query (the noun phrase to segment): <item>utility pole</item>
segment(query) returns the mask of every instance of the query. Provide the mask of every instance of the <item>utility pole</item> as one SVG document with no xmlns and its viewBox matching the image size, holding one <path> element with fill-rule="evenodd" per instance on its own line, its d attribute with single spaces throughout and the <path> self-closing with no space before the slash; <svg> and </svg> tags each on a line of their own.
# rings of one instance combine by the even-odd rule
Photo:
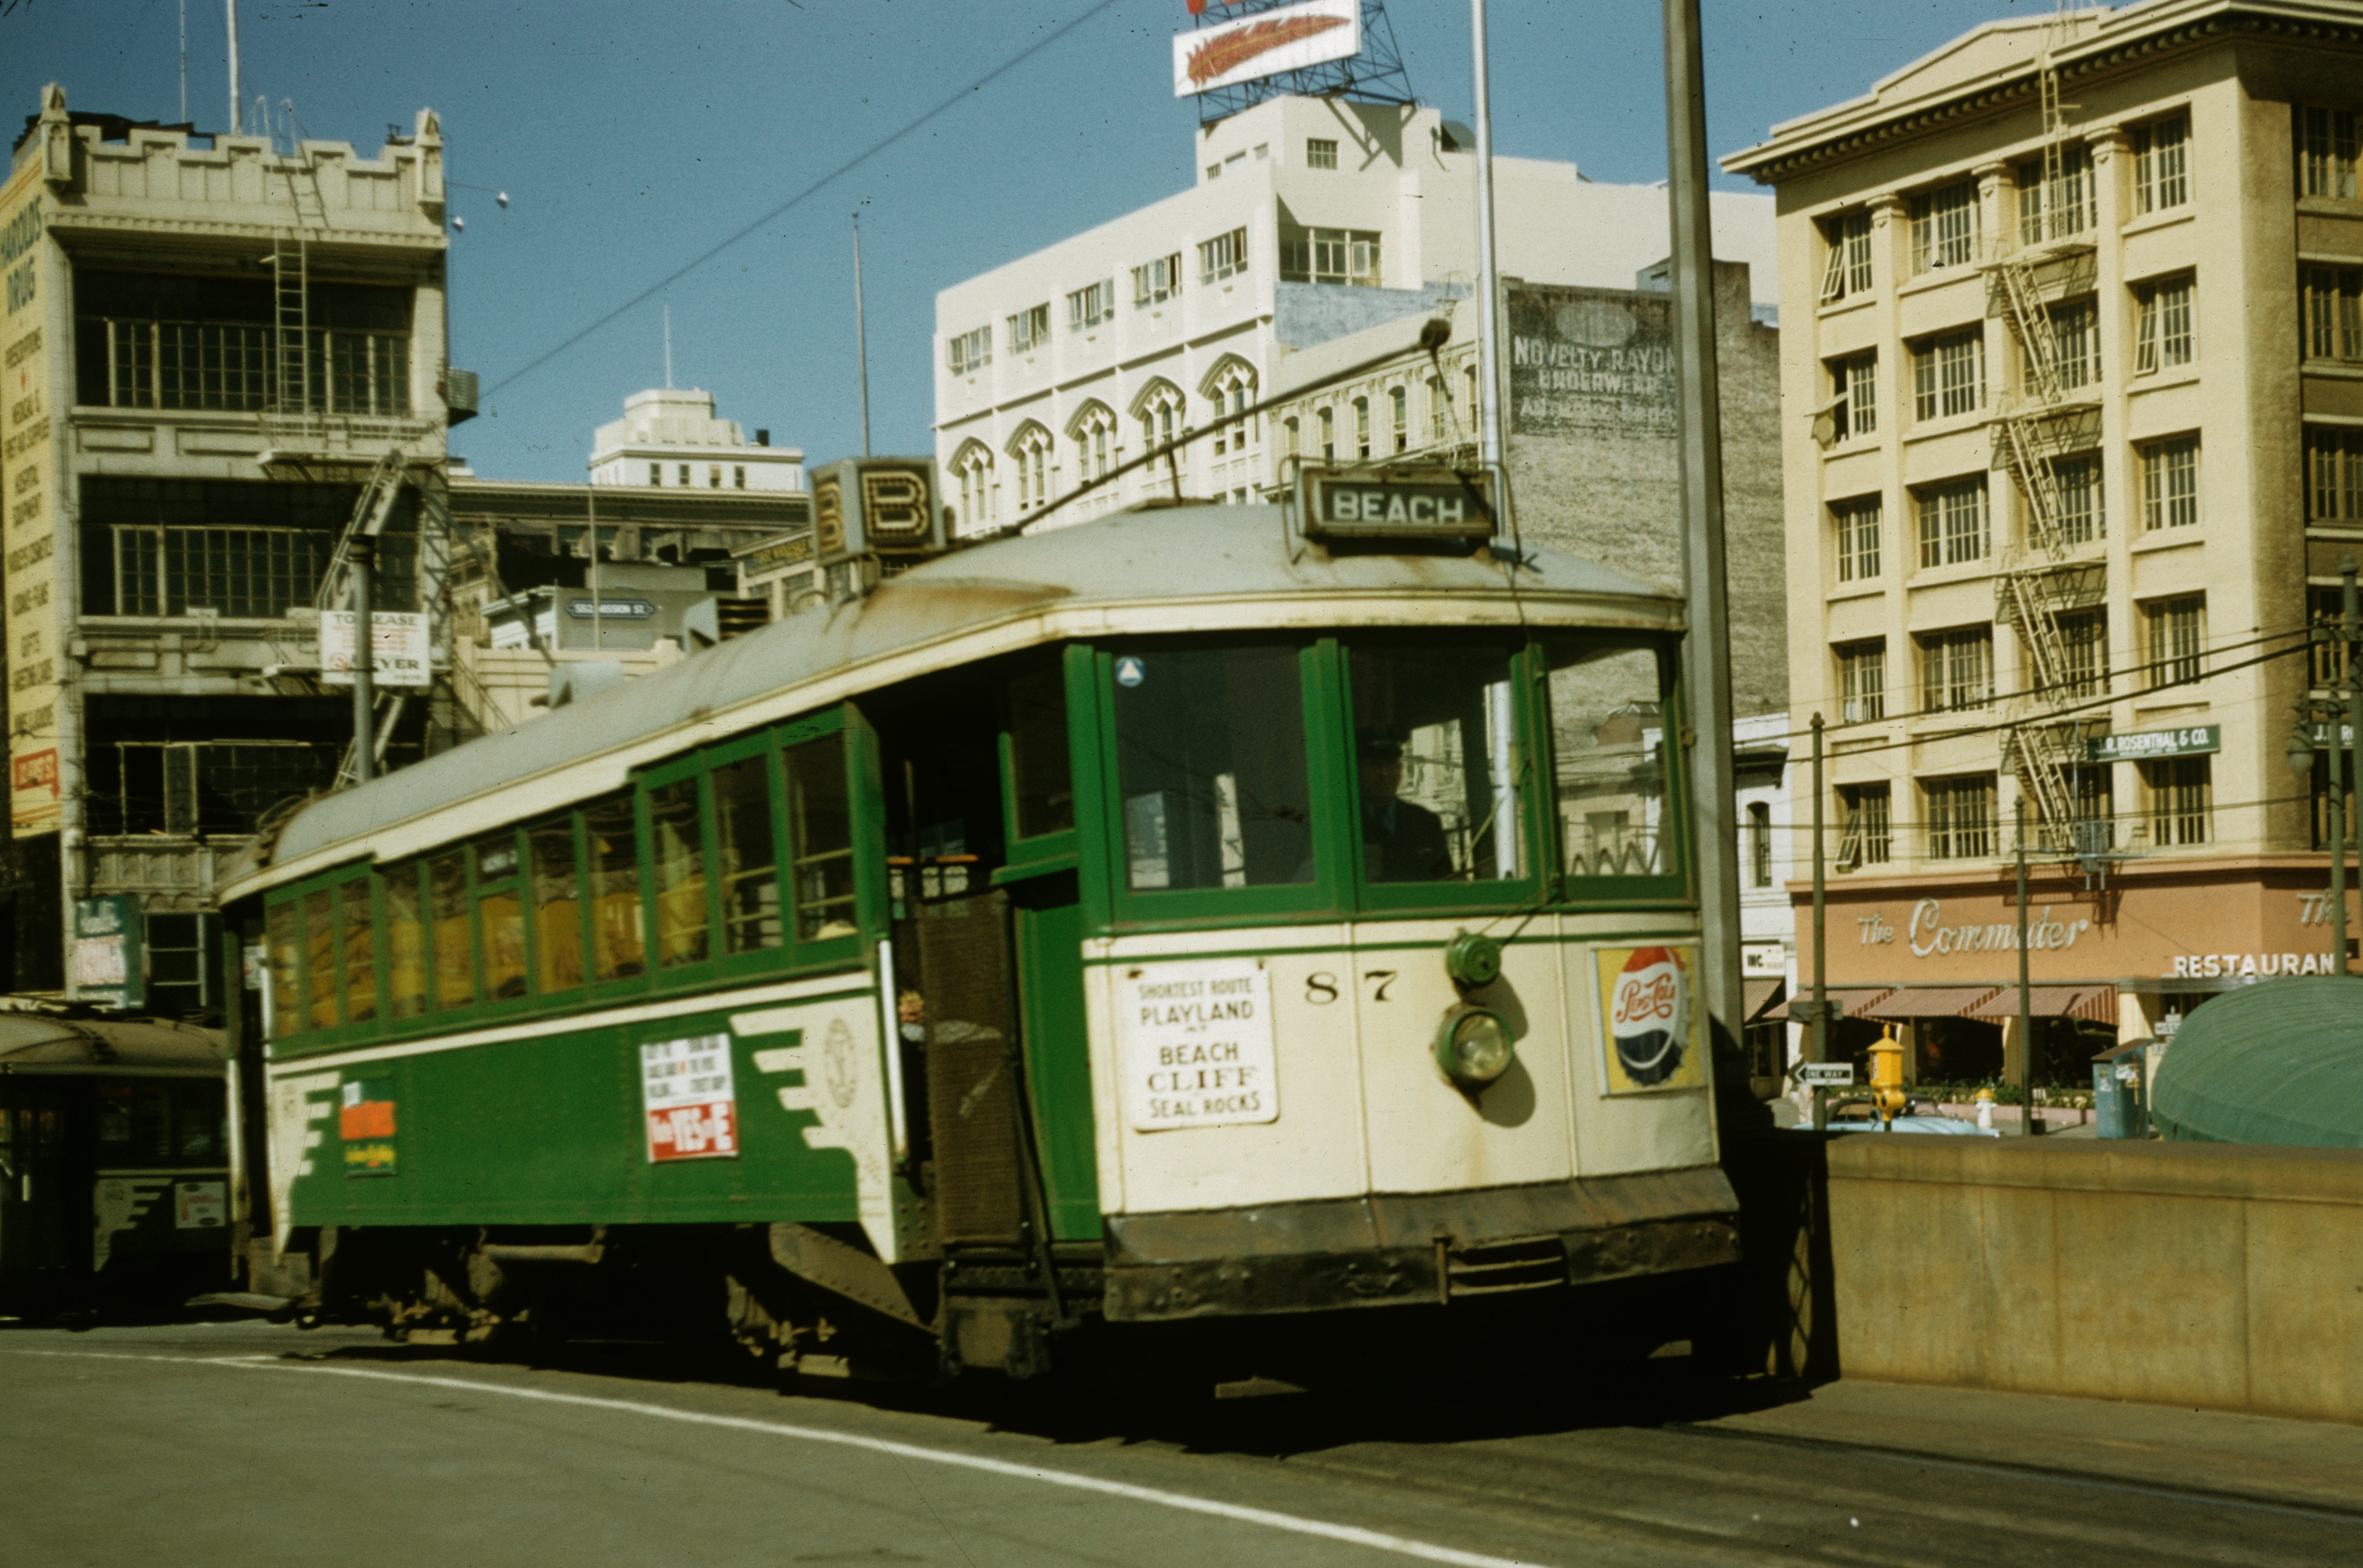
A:
<svg viewBox="0 0 2363 1568">
<path fill-rule="evenodd" d="M 362 536 L 352 538 L 348 546 L 354 641 L 351 666 L 353 695 L 354 781 L 361 784 L 371 780 L 375 758 L 373 728 L 374 669 L 372 591 L 375 537 Z"/>
<path fill-rule="evenodd" d="M 865 458 L 871 455 L 870 404 L 867 373 L 866 336 L 862 287 L 861 247 L 858 210 L 852 215 L 854 302 L 855 305 L 862 442 L 861 450 Z"/>
<path fill-rule="evenodd" d="M 1734 726 L 1708 173 L 1699 0 L 1664 0 L 1673 310 L 1685 589 L 1689 629 L 1685 659 L 1685 727 L 1695 739 L 1691 747 L 1692 811 L 1695 821 L 1704 993 L 1709 1014 L 1732 1045 L 1741 1038 L 1744 1009 L 1740 958 L 1740 903 L 1732 737 Z"/>
<path fill-rule="evenodd" d="M 2343 587 L 2341 666 L 2348 698 L 2345 738 L 2348 745 L 2363 748 L 2363 683 L 2356 666 L 2358 635 L 2363 634 L 2363 617 L 2358 617 L 2357 564 L 2351 554 L 2342 560 Z M 2335 894 L 2336 949 L 2334 973 L 2343 976 L 2348 973 L 2344 887 Z M 2344 836 L 2333 844 L 2341 883 L 2346 859 Z M 2333 779 L 2337 778 L 2338 719 L 2333 716 Z M 2363 783 L 2363 749 L 2357 750 L 2354 772 L 2359 783 Z M 2363 878 L 2363 866 L 2358 866 L 2358 878 Z"/>
<path fill-rule="evenodd" d="M 2035 1045 L 2032 1034 L 2031 995 L 2029 984 L 2027 869 L 2025 801 L 2023 797 L 2016 801 L 2016 882 L 2018 989 L 2019 993 L 2020 1078 L 2025 1135 L 2039 1135 L 2043 1130 L 2034 1100 L 2035 1074 L 2034 1067 Z"/>
<path fill-rule="evenodd" d="M 229 133 L 234 136 L 242 134 L 241 91 L 236 0 L 226 0 L 227 38 L 227 45 L 229 107 Z"/>
<path fill-rule="evenodd" d="M 1477 409 L 1482 468 L 1494 478 L 1498 494 L 1505 498 L 1507 488 L 1501 471 L 1503 451 L 1499 403 L 1498 302 L 1499 283 L 1495 248 L 1486 0 L 1471 0 L 1476 135 L 1479 273 L 1479 338 L 1480 382 Z"/>
<path fill-rule="evenodd" d="M 187 80 L 187 0 L 179 0 L 179 51 L 180 119 L 184 124 L 189 123 Z"/>
<path fill-rule="evenodd" d="M 1818 711 L 1812 718 L 1813 860 L 1812 867 L 1812 915 L 1814 955 L 1813 994 L 1810 1005 L 1807 1061 L 1819 1064 L 1829 1060 L 1831 1004 L 1827 997 L 1825 838 L 1825 720 Z M 1826 1090 L 1818 1083 L 1813 1086 L 1814 1128 L 1818 1132 L 1827 1130 Z"/>
</svg>

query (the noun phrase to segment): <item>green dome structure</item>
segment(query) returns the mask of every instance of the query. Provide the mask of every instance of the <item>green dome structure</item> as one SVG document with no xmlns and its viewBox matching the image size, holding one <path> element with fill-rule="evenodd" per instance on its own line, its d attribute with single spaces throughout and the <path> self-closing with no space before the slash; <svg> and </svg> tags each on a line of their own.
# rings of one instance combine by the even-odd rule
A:
<svg viewBox="0 0 2363 1568">
<path fill-rule="evenodd" d="M 2271 981 L 2229 992 L 2195 1010 L 2165 1053 L 2152 1093 L 2152 1122 L 2167 1140 L 2319 1147 L 2363 1147 L 2363 980 L 2327 977 Z"/>
</svg>

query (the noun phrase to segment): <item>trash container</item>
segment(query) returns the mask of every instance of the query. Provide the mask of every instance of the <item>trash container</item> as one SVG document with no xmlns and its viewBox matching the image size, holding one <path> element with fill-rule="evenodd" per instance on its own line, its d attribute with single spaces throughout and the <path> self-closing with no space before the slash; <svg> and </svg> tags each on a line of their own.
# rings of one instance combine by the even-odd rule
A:
<svg viewBox="0 0 2363 1568">
<path fill-rule="evenodd" d="M 2105 1139 L 2142 1139 L 2147 1137 L 2144 1063 L 2148 1039 L 2127 1042 L 2093 1056 L 2094 1117 L 2096 1136 Z"/>
</svg>

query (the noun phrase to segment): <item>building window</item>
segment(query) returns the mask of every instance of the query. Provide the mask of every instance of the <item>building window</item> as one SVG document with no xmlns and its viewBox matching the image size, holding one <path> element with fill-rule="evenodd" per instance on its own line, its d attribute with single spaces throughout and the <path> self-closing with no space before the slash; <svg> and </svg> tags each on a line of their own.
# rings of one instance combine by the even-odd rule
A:
<svg viewBox="0 0 2363 1568">
<path fill-rule="evenodd" d="M 2341 588 L 2317 586 L 2308 588 L 2309 624 L 2318 635 L 2310 645 L 2311 687 L 2317 690 L 2332 688 L 2346 679 L 2346 644 L 2335 639 L 2344 618 L 2344 596 Z"/>
<path fill-rule="evenodd" d="M 1892 785 L 1883 783 L 1841 787 L 1837 790 L 1842 830 L 1836 858 L 1838 870 L 1850 871 L 1866 865 L 1885 865 L 1892 859 Z"/>
<path fill-rule="evenodd" d="M 992 362 L 992 336 L 989 326 L 981 326 L 949 338 L 947 352 L 948 368 L 953 375 L 971 374 Z"/>
<path fill-rule="evenodd" d="M 676 465 L 676 480 L 678 487 L 689 487 L 692 483 L 692 465 L 685 463 Z"/>
<path fill-rule="evenodd" d="M 1914 418 L 1925 421 L 1973 414 L 1983 406 L 1983 332 L 1979 326 L 1925 339 L 1914 349 Z"/>
<path fill-rule="evenodd" d="M 2143 523 L 2145 530 L 2197 525 L 2201 519 L 2197 476 L 2200 444 L 2196 435 L 2147 444 L 2137 450 L 2142 491 Z"/>
<path fill-rule="evenodd" d="M 1306 145 L 1306 164 L 1309 169 L 1336 170 L 1337 166 L 1338 142 L 1333 138 L 1308 138 Z"/>
<path fill-rule="evenodd" d="M 2178 115 L 2135 128 L 2133 134 L 2135 203 L 2136 215 L 2180 206 L 2189 203 L 2188 145 L 2190 124 L 2188 115 Z"/>
<path fill-rule="evenodd" d="M 1093 402 L 1070 427 L 1070 435 L 1076 447 L 1079 482 L 1104 479 L 1115 462 L 1120 460 L 1115 449 L 1115 417 L 1106 406 Z"/>
<path fill-rule="evenodd" d="M 2052 370 L 2062 392 L 2097 385 L 2102 379 L 2096 301 L 2086 299 L 2052 307 L 2048 313 Z"/>
<path fill-rule="evenodd" d="M 2293 106 L 2298 196 L 2352 200 L 2357 195 L 2357 149 L 2356 112 L 2307 105 Z"/>
<path fill-rule="evenodd" d="M 747 469 L 743 466 L 734 466 L 733 472 L 733 488 L 743 490 L 747 488 Z"/>
<path fill-rule="evenodd" d="M 1137 404 L 1142 429 L 1144 453 L 1171 446 L 1183 428 L 1183 406 L 1181 393 L 1168 383 L 1159 385 Z M 1178 452 L 1173 458 L 1178 463 Z"/>
<path fill-rule="evenodd" d="M 2148 796 L 2152 845 L 2160 847 L 2207 844 L 2212 803 L 2212 756 L 2197 756 L 2139 764 Z"/>
<path fill-rule="evenodd" d="M 2094 226 L 2095 208 L 2090 149 L 2080 146 L 2060 149 L 2057 179 L 2047 178 L 2045 161 L 2039 159 L 2020 164 L 2015 173 L 2018 193 L 2020 243 L 2030 248 L 2082 233 Z"/>
<path fill-rule="evenodd" d="M 2075 828 L 2073 848 L 2080 855 L 2102 854 L 2115 848 L 2115 837 L 2112 767 L 2106 764 L 2073 766 L 2072 770 Z"/>
<path fill-rule="evenodd" d="M 2060 543 L 2080 545 L 2106 536 L 2102 470 L 2099 453 L 2090 453 L 2051 460 L 2050 469 Z"/>
<path fill-rule="evenodd" d="M 1874 435 L 1878 427 L 1876 382 L 1877 357 L 1875 350 L 1828 362 L 1835 401 L 1832 410 L 1836 442 Z"/>
<path fill-rule="evenodd" d="M 1286 227 L 1281 237 L 1281 281 L 1381 287 L 1381 236 L 1378 232 L 1338 229 Z"/>
<path fill-rule="evenodd" d="M 1011 354 L 1015 355 L 1028 354 L 1048 344 L 1050 331 L 1049 306 L 1044 303 L 1007 317 Z"/>
<path fill-rule="evenodd" d="M 1481 411 L 1478 395 L 1479 389 L 1477 365 L 1473 359 L 1464 367 L 1463 375 L 1469 421 L 1468 428 L 1472 437 L 1481 425 Z"/>
<path fill-rule="evenodd" d="M 1972 178 L 1912 197 L 1910 204 L 1914 275 L 1948 267 L 1969 266 L 1975 261 L 1980 234 L 1980 208 L 1977 182 Z"/>
<path fill-rule="evenodd" d="M 2204 594 L 2191 594 L 2148 602 L 2142 606 L 2145 622 L 2147 690 L 2199 680 L 2203 673 Z"/>
<path fill-rule="evenodd" d="M 972 445 L 951 465 L 960 498 L 958 522 L 972 532 L 989 527 L 994 520 L 995 495 L 992 456 L 982 445 Z"/>
<path fill-rule="evenodd" d="M 2195 358 L 2195 334 L 2192 279 L 2188 276 L 2136 288 L 2136 374 L 2190 365 Z"/>
<path fill-rule="evenodd" d="M 1918 515 L 1919 567 L 1925 569 L 1983 560 L 1990 547 L 1987 480 L 1980 475 L 1929 487 L 1915 492 Z"/>
<path fill-rule="evenodd" d="M 1408 393 L 1404 387 L 1399 385 L 1391 389 L 1389 393 L 1393 450 L 1398 453 L 1405 452 L 1409 447 Z"/>
<path fill-rule="evenodd" d="M 2309 427 L 2304 434 L 2309 521 L 2327 523 L 2363 523 L 2363 430 Z"/>
<path fill-rule="evenodd" d="M 1371 454 L 1371 436 L 1370 405 L 1367 398 L 1357 397 L 1353 403 L 1355 417 L 1357 457 L 1366 460 Z"/>
<path fill-rule="evenodd" d="M 661 464 L 650 461 L 647 466 L 648 469 L 647 483 L 651 486 L 661 486 Z"/>
<path fill-rule="evenodd" d="M 1047 504 L 1048 498 L 1048 459 L 1053 441 L 1048 432 L 1038 425 L 1029 425 L 1012 444 L 1008 453 L 1014 460 L 1016 508 L 1020 515 Z"/>
<path fill-rule="evenodd" d="M 1827 222 L 1822 230 L 1827 249 L 1821 297 L 1825 303 L 1867 294 L 1872 288 L 1871 215 L 1867 209 L 1845 214 Z"/>
<path fill-rule="evenodd" d="M 1769 805 L 1759 803 L 1750 803 L 1747 809 L 1748 816 L 1750 885 L 1759 889 L 1772 887 L 1772 840 Z"/>
<path fill-rule="evenodd" d="M 1067 294 L 1071 331 L 1086 331 L 1111 320 L 1115 314 L 1115 282 L 1110 280 L 1093 284 Z"/>
<path fill-rule="evenodd" d="M 1996 778 L 1992 773 L 1924 781 L 1922 785 L 1927 818 L 1928 859 L 1936 860 L 1989 857 L 1995 853 Z"/>
<path fill-rule="evenodd" d="M 1335 461 L 1335 413 L 1332 407 L 1325 406 L 1319 410 L 1319 419 L 1322 456 L 1325 460 Z"/>
<path fill-rule="evenodd" d="M 1992 629 L 1991 624 L 1920 635 L 1917 639 L 1921 656 L 1924 712 L 1957 712 L 1989 707 L 1992 699 Z"/>
<path fill-rule="evenodd" d="M 1453 415 L 1447 381 L 1440 375 L 1429 377 L 1426 384 L 1431 444 L 1442 444 L 1449 438 L 1453 425 Z"/>
<path fill-rule="evenodd" d="M 1208 284 L 1245 272 L 1248 262 L 1246 228 L 1240 227 L 1198 245 L 1199 267 L 1202 282 Z"/>
<path fill-rule="evenodd" d="M 709 488 L 722 488 L 724 483 L 721 465 L 709 465 L 708 471 Z"/>
<path fill-rule="evenodd" d="M 2307 265 L 2301 268 L 2300 283 L 2302 304 L 2303 352 L 2306 358 L 2363 362 L 2363 268 Z"/>
<path fill-rule="evenodd" d="M 2108 695 L 2109 675 L 2106 610 L 2098 608 L 2061 614 L 2056 617 L 2063 660 L 2061 685 L 2069 695 L 2089 698 Z"/>
<path fill-rule="evenodd" d="M 1255 382 L 1253 372 L 1242 365 L 1234 364 L 1223 371 L 1215 381 L 1212 396 L 1216 424 L 1213 434 L 1213 452 L 1217 455 L 1248 451 L 1251 439 L 1259 439 L 1259 415 L 1249 417 L 1246 412 L 1254 401 Z"/>
<path fill-rule="evenodd" d="M 1842 583 L 1878 579 L 1882 569 L 1882 504 L 1880 497 L 1874 495 L 1832 503 L 1830 509 L 1836 530 L 1837 580 Z"/>
<path fill-rule="evenodd" d="M 1182 269 L 1181 253 L 1177 252 L 1131 269 L 1137 307 L 1145 308 L 1178 297 L 1182 288 Z"/>
<path fill-rule="evenodd" d="M 88 405 L 256 413 L 268 409 L 378 416 L 409 414 L 411 290 L 375 285 L 314 283 L 306 297 L 308 326 L 288 335 L 283 360 L 272 284 L 267 282 L 77 269 L 75 280 L 76 400 Z"/>
<path fill-rule="evenodd" d="M 1301 454 L 1301 433 L 1300 421 L 1297 416 L 1292 415 L 1284 420 L 1284 441 L 1286 453 L 1292 457 Z"/>
<path fill-rule="evenodd" d="M 1842 698 L 1841 723 L 1848 723 L 1874 722 L 1885 719 L 1885 643 L 1882 638 L 1836 646 Z"/>
</svg>

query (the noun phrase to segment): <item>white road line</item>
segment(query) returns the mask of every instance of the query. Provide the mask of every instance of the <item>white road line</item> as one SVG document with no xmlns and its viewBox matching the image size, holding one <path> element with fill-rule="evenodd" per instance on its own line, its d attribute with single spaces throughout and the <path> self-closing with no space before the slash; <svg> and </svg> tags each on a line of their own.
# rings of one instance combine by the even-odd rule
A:
<svg viewBox="0 0 2363 1568">
<path fill-rule="evenodd" d="M 1536 1568 L 1527 1561 L 1458 1550 L 1392 1534 L 1190 1496 L 1185 1494 L 845 1432 L 678 1409 L 647 1403 L 506 1386 L 465 1379 L 286 1362 L 263 1356 L 203 1357 L 79 1352 L 11 1351 L 0 1353 L 213 1365 L 241 1370 L 280 1370 L 446 1388 L 609 1411 L 832 1445 L 1103 1495 L 1362 1547 L 1407 1558 L 1466 1568 Z"/>
</svg>

